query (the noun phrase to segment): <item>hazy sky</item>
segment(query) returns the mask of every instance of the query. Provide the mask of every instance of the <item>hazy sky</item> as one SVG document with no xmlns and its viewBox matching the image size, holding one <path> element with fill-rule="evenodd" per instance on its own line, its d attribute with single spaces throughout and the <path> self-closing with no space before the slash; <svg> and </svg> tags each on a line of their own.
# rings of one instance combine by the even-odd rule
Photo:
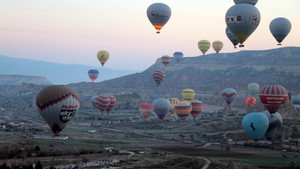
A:
<svg viewBox="0 0 300 169">
<path fill-rule="evenodd" d="M 0 0 L 0 54 L 13 57 L 34 59 L 62 63 L 91 65 L 100 66 L 95 54 L 100 50 L 107 50 L 111 55 L 104 67 L 118 69 L 143 70 L 153 64 L 155 60 L 163 55 L 172 56 L 175 51 L 182 51 L 186 57 L 198 56 L 201 54 L 197 46 L 198 41 L 204 39 L 211 41 L 220 40 L 224 42 L 224 49 L 220 52 L 235 52 L 241 49 L 235 49 L 225 35 L 225 13 L 234 4 L 233 0 L 163 0 L 159 1 L 168 4 L 173 12 L 169 21 L 158 35 L 146 16 L 146 11 L 149 5 L 158 1 L 146 0 Z M 286 17 L 292 22 L 292 29 L 289 35 L 283 42 L 283 46 L 300 46 L 300 0 L 259 0 L 256 6 L 261 14 L 261 21 L 259 27 L 246 41 L 244 50 L 256 50 L 277 48 L 277 43 L 269 31 L 269 24 L 275 17 Z M 212 48 L 207 53 L 214 53 Z"/>
</svg>

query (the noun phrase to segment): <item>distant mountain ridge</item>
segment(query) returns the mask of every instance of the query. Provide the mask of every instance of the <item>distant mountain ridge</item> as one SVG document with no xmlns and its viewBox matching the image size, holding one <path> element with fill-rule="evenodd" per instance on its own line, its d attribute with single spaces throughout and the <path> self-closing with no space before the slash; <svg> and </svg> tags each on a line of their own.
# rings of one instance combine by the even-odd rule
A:
<svg viewBox="0 0 300 169">
<path fill-rule="evenodd" d="M 47 80 L 47 78 L 40 76 L 34 76 L 16 75 L 0 75 L 0 85 L 22 85 L 23 83 L 39 85 L 51 85 L 52 83 Z"/>
<path fill-rule="evenodd" d="M 99 62 L 99 67 L 90 66 L 86 65 L 74 64 L 63 64 L 41 61 L 28 59 L 16 58 L 0 55 L 0 75 L 17 75 L 38 76 L 42 76 L 47 78 L 51 83 L 56 84 L 65 84 L 83 82 L 90 82 L 90 80 L 87 73 L 89 69 L 95 69 L 99 70 L 99 76 L 96 82 L 102 81 L 114 78 L 119 77 L 133 73 L 135 73 L 134 71 L 126 70 L 114 70 L 106 68 L 101 67 Z"/>
</svg>

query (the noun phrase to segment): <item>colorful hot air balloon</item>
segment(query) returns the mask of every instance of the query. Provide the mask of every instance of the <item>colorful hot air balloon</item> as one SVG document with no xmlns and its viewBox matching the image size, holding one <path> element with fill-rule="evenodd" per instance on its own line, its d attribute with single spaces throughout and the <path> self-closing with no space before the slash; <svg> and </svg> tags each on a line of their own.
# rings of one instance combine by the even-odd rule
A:
<svg viewBox="0 0 300 169">
<path fill-rule="evenodd" d="M 181 52 L 174 52 L 173 56 L 175 59 L 178 64 L 183 57 L 183 53 Z"/>
<path fill-rule="evenodd" d="M 288 19 L 280 17 L 281 18 L 276 18 L 270 23 L 269 27 L 272 34 L 277 41 L 279 46 L 281 43 L 289 33 L 291 29 L 292 26 L 290 21 Z"/>
<path fill-rule="evenodd" d="M 239 4 L 232 6 L 227 12 L 225 18 L 225 23 L 226 21 L 227 26 L 234 35 L 239 42 L 240 43 L 239 47 L 244 47 L 243 43 L 244 43 L 249 36 L 253 33 L 258 26 L 260 22 L 260 13 L 258 9 L 254 6 L 249 4 Z"/>
<path fill-rule="evenodd" d="M 178 101 L 180 102 L 176 104 L 175 107 L 175 111 L 179 118 L 183 120 L 187 118 L 189 115 L 192 109 L 192 107 L 191 102 L 187 101 Z"/>
<path fill-rule="evenodd" d="M 198 47 L 203 54 L 204 56 L 205 54 L 208 50 L 209 50 L 211 45 L 209 41 L 207 40 L 200 40 L 198 43 Z"/>
<path fill-rule="evenodd" d="M 165 74 L 164 71 L 157 70 L 159 71 L 155 71 L 152 73 L 152 77 L 153 79 L 157 85 L 159 87 L 161 83 L 164 79 L 165 78 Z"/>
<path fill-rule="evenodd" d="M 234 0 L 234 3 L 237 4 L 246 4 L 257 5 L 255 4 L 259 1 L 257 0 Z"/>
<path fill-rule="evenodd" d="M 269 121 L 269 126 L 267 132 L 266 131 L 265 135 L 267 139 L 267 140 L 271 140 L 272 138 L 277 137 L 275 136 L 279 133 L 278 132 L 282 125 L 283 121 L 281 116 L 278 112 L 271 114 L 267 111 L 263 111 L 262 113 L 266 115 L 268 117 Z"/>
<path fill-rule="evenodd" d="M 174 116 L 175 112 L 175 106 L 179 101 L 179 99 L 177 98 L 170 98 L 168 99 L 171 105 L 170 113 L 172 117 Z"/>
<path fill-rule="evenodd" d="M 114 96 L 110 95 L 107 96 L 110 98 L 110 103 L 106 110 L 107 114 L 109 114 L 109 113 L 115 105 L 117 100 L 116 99 Z"/>
<path fill-rule="evenodd" d="M 265 134 L 268 128 L 269 124 L 269 120 L 267 116 L 261 113 L 255 112 L 245 115 L 242 121 L 242 125 L 247 134 L 254 140 L 256 141 L 261 139 Z"/>
<path fill-rule="evenodd" d="M 89 77 L 92 81 L 93 83 L 95 80 L 95 78 L 96 80 L 99 74 L 99 71 L 95 69 L 91 69 L 88 71 L 88 75 Z"/>
<path fill-rule="evenodd" d="M 247 87 L 248 87 L 248 89 L 252 95 L 254 95 L 259 92 L 259 84 L 255 83 L 249 83 Z"/>
<path fill-rule="evenodd" d="M 277 112 L 278 109 L 284 104 L 288 97 L 288 93 L 286 89 L 283 87 L 279 85 L 266 85 L 260 90 L 259 95 L 261 101 L 265 106 L 266 108 L 271 114 Z"/>
<path fill-rule="evenodd" d="M 238 41 L 235 37 L 233 33 L 228 29 L 228 28 L 227 26 L 225 31 L 228 38 L 232 43 L 234 46 L 235 49 L 236 47 L 236 46 L 239 42 Z"/>
<path fill-rule="evenodd" d="M 139 109 L 140 114 L 146 119 L 150 116 L 153 111 L 153 109 L 152 104 L 145 103 L 141 103 L 143 104 L 140 104 Z"/>
<path fill-rule="evenodd" d="M 213 49 L 217 52 L 215 53 L 219 53 L 219 52 L 223 47 L 223 42 L 219 41 L 214 41 L 212 44 Z"/>
<path fill-rule="evenodd" d="M 104 66 L 104 65 L 109 58 L 109 53 L 107 51 L 103 50 L 102 50 L 97 53 L 97 57 L 102 66 Z"/>
<path fill-rule="evenodd" d="M 201 113 L 203 109 L 203 105 L 202 101 L 198 100 L 191 100 L 192 108 L 191 115 L 195 118 Z"/>
<path fill-rule="evenodd" d="M 192 89 L 186 88 L 188 89 L 184 89 L 181 94 L 183 99 L 189 101 L 193 99 L 194 99 L 195 93 L 196 92 Z"/>
<path fill-rule="evenodd" d="M 230 105 L 232 101 L 236 98 L 237 94 L 236 90 L 232 88 L 227 88 L 222 91 L 222 95 L 227 104 Z"/>
<path fill-rule="evenodd" d="M 77 92 L 73 89 L 67 86 L 63 86 L 51 85 L 53 86 L 48 86 L 42 89 L 37 96 L 36 100 L 36 104 L 38 108 L 38 110 L 40 114 L 50 127 L 55 135 L 59 135 L 58 134 L 67 124 L 73 117 L 75 115 L 78 110 L 80 106 L 79 96 Z"/>
<path fill-rule="evenodd" d="M 154 100 L 152 106 L 153 104 L 153 109 L 156 114 L 157 115 L 159 119 L 163 119 L 168 112 L 169 112 L 171 108 L 171 104 L 170 104 L 169 100 L 163 98 L 159 98 L 159 99 Z"/>
<path fill-rule="evenodd" d="M 165 67 L 171 62 L 171 58 L 167 55 L 165 55 L 161 57 L 161 61 L 162 63 Z"/>
<path fill-rule="evenodd" d="M 106 109 L 107 109 L 110 104 L 110 97 L 106 95 L 98 95 L 100 96 L 96 96 L 94 100 L 95 108 L 99 110 L 103 114 Z"/>
<path fill-rule="evenodd" d="M 152 25 L 154 26 L 157 31 L 156 33 L 160 33 L 160 31 L 162 28 L 168 21 L 171 15 L 171 10 L 168 5 L 167 5 L 163 3 L 155 3 L 151 5 L 150 5 L 147 10 L 147 16 Z"/>
<path fill-rule="evenodd" d="M 253 108 L 255 105 L 256 105 L 257 101 L 254 97 L 250 96 L 251 97 L 247 97 L 244 99 L 244 103 L 247 108 L 250 104 Z"/>
</svg>

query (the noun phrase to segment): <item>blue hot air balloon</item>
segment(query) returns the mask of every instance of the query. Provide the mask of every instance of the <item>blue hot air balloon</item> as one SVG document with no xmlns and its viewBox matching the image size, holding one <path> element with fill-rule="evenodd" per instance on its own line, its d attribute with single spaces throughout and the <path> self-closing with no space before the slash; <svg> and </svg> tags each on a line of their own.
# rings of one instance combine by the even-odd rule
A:
<svg viewBox="0 0 300 169">
<path fill-rule="evenodd" d="M 183 53 L 181 52 L 174 52 L 173 56 L 175 59 L 178 64 L 183 57 Z"/>
<path fill-rule="evenodd" d="M 285 18 L 280 17 L 278 18 L 273 19 L 269 26 L 271 32 L 275 39 L 277 40 L 279 46 L 281 43 L 289 33 L 291 29 L 292 26 L 290 21 L 289 20 Z"/>
<path fill-rule="evenodd" d="M 256 141 L 261 139 L 265 134 L 269 126 L 269 120 L 267 116 L 265 114 L 257 112 L 253 112 L 246 115 L 244 117 L 242 121 L 242 125 L 247 134 L 254 140 Z"/>
</svg>

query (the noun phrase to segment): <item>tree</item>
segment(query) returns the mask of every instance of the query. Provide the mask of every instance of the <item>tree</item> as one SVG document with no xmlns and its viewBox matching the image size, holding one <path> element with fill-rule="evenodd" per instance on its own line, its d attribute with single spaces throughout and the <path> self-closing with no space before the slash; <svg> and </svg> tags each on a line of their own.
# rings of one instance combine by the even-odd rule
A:
<svg viewBox="0 0 300 169">
<path fill-rule="evenodd" d="M 40 161 L 39 160 L 36 164 L 35 169 L 43 169 L 43 167 Z"/>
</svg>

